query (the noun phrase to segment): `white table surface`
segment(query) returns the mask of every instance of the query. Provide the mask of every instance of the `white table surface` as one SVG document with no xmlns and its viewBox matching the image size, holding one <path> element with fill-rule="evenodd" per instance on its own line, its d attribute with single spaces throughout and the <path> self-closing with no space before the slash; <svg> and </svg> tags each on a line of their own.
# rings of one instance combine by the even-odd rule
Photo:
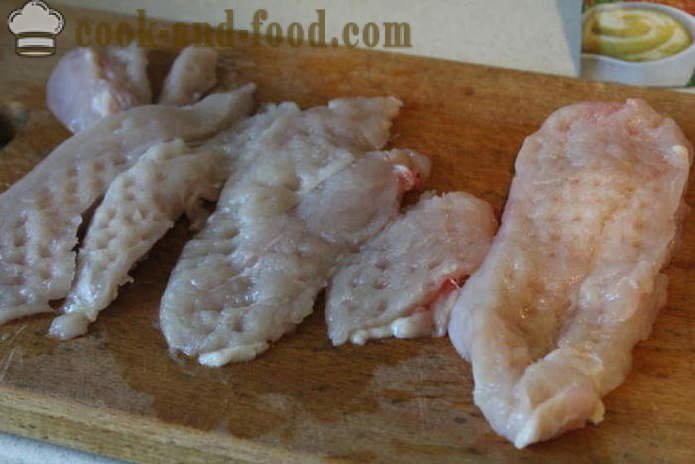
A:
<svg viewBox="0 0 695 464">
<path fill-rule="evenodd" d="M 0 433 L 0 463 L 5 464 L 116 464 L 124 462 L 109 458 L 54 445 L 49 443 L 25 438 L 7 434 Z"/>
<path fill-rule="evenodd" d="M 264 7 L 269 13 L 273 21 L 288 24 L 293 21 L 313 21 L 314 9 L 326 8 L 328 32 L 349 21 L 363 24 L 370 21 L 407 21 L 412 25 L 413 47 L 407 53 L 533 71 L 570 76 L 579 75 L 580 14 L 581 0 L 441 0 L 426 2 L 404 2 L 400 0 L 385 0 L 369 3 L 365 0 L 338 3 L 316 0 L 296 0 L 289 9 L 285 0 L 268 0 L 262 3 L 233 0 L 173 0 L 165 1 L 127 0 L 116 2 L 105 2 L 101 0 L 47 0 L 50 5 L 58 8 L 62 4 L 127 13 L 133 13 L 138 8 L 146 7 L 149 16 L 182 21 L 200 21 L 219 22 L 225 8 L 234 8 L 237 16 L 248 22 L 257 8 Z M 115 464 L 123 462 L 38 441 L 0 433 L 0 464 Z"/>
</svg>

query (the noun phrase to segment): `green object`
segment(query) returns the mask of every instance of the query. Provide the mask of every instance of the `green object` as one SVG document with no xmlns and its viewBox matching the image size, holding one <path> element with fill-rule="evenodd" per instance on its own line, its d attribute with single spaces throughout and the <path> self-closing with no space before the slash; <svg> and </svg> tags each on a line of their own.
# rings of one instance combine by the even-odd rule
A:
<svg viewBox="0 0 695 464">
<path fill-rule="evenodd" d="M 686 85 L 686 87 L 690 87 L 695 86 L 695 69 L 689 81 Z"/>
</svg>

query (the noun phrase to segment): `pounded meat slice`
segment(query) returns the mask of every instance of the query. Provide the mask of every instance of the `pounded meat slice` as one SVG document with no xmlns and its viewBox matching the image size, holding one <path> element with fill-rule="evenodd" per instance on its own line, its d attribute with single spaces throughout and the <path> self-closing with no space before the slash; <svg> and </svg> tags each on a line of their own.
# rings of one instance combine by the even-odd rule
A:
<svg viewBox="0 0 695 464">
<path fill-rule="evenodd" d="M 329 337 L 336 346 L 349 340 L 362 345 L 367 339 L 389 337 L 408 338 L 427 335 L 444 336 L 448 322 L 449 295 L 457 286 L 459 281 L 473 272 L 482 261 L 489 247 L 497 226 L 492 209 L 488 203 L 467 193 L 458 192 L 424 199 L 367 242 L 355 253 L 342 260 L 330 284 L 327 296 L 326 313 Z"/>
<path fill-rule="evenodd" d="M 248 115 L 252 107 L 254 86 L 250 85 L 233 92 L 211 95 L 195 105 L 182 108 L 154 105 L 140 106 L 106 118 L 94 126 L 68 139 L 60 145 L 25 176 L 0 195 L 0 323 L 19 317 L 51 310 L 48 301 L 65 297 L 73 279 L 75 264 L 74 248 L 77 241 L 77 231 L 84 213 L 102 196 L 113 179 L 134 164 L 147 149 L 164 141 L 178 137 L 185 141 L 197 141 L 233 124 Z"/>
<path fill-rule="evenodd" d="M 401 170 L 414 168 L 409 164 L 395 164 L 396 160 L 407 162 L 420 155 L 412 153 L 404 157 L 394 157 L 388 152 L 374 152 L 338 172 L 307 194 L 297 207 L 283 212 L 274 209 L 279 205 L 288 204 L 282 200 L 283 192 L 258 185 L 240 187 L 234 206 L 237 211 L 247 211 L 244 216 L 222 222 L 219 216 L 210 219 L 215 228 L 185 250 L 176 272 L 186 273 L 173 276 L 163 302 L 171 308 L 167 316 L 187 317 L 191 332 L 173 332 L 170 319 L 161 318 L 168 340 L 174 341 L 185 353 L 199 354 L 200 363 L 212 366 L 252 359 L 311 313 L 316 295 L 325 285 L 332 267 L 342 253 L 351 249 L 353 244 L 397 215 L 403 187 L 414 185 L 401 182 Z M 231 229 L 234 223 L 238 226 L 222 246 L 214 237 Z M 224 253 L 200 255 L 201 247 L 217 246 Z M 251 206 L 262 211 L 276 210 L 273 215 L 248 214 Z M 181 302 L 190 301 L 192 288 L 196 297 L 190 308 L 180 306 Z"/>
<path fill-rule="evenodd" d="M 421 155 L 389 153 L 365 155 L 366 151 L 383 146 L 386 142 L 391 119 L 397 114 L 400 102 L 391 98 L 353 98 L 330 101 L 328 105 L 290 114 L 276 120 L 268 130 L 249 139 L 241 149 L 241 157 L 248 161 L 227 180 L 216 210 L 201 233 L 186 245 L 165 292 L 160 312 L 161 327 L 172 350 L 198 356 L 201 363 L 217 367 L 228 362 L 252 359 L 311 312 L 315 296 L 324 285 L 333 264 L 345 247 L 357 244 L 396 214 L 399 194 L 417 177 L 409 166 Z"/>
<path fill-rule="evenodd" d="M 216 151 L 192 152 L 181 139 L 151 147 L 132 167 L 115 178 L 108 189 L 104 199 L 95 212 L 78 255 L 76 279 L 63 307 L 65 314 L 55 319 L 48 333 L 63 340 L 86 333 L 87 325 L 95 321 L 100 311 L 116 298 L 119 286 L 132 280 L 127 273 L 174 224 L 178 217 L 185 212 L 193 222 L 200 221 L 202 212 L 200 200 L 216 201 L 219 190 L 227 175 L 223 153 Z"/>
<path fill-rule="evenodd" d="M 601 398 L 623 382 L 630 368 L 632 346 L 649 335 L 656 314 L 666 301 L 666 276 L 660 272 L 668 262 L 686 208 L 683 201 L 693 149 L 673 120 L 660 116 L 642 100 L 629 100 L 624 104 L 584 103 L 568 106 L 552 114 L 537 133 L 527 138 L 517 158 L 515 176 L 498 235 L 480 269 L 468 279 L 453 311 L 448 334 L 459 352 L 472 362 L 475 384 L 474 399 L 494 429 L 520 447 L 550 438 L 590 422 L 602 421 L 604 410 Z"/>
</svg>

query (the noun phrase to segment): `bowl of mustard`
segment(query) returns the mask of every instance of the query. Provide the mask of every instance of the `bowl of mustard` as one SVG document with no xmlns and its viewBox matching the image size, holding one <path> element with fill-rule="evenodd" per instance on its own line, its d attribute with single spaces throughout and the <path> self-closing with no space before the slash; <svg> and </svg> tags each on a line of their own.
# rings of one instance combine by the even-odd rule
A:
<svg viewBox="0 0 695 464">
<path fill-rule="evenodd" d="M 682 10 L 660 4 L 641 2 L 623 2 L 619 3 L 595 5 L 583 14 L 582 77 L 593 80 L 622 82 L 626 84 L 665 87 L 674 87 L 685 86 L 690 80 L 695 70 L 695 18 Z"/>
</svg>

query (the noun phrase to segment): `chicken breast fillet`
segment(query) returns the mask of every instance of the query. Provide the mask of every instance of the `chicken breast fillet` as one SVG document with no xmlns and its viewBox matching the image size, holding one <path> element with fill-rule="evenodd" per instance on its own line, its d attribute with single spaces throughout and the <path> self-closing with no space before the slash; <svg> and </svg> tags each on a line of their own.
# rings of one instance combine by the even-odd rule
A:
<svg viewBox="0 0 695 464">
<path fill-rule="evenodd" d="M 144 51 L 134 43 L 128 47 L 110 47 L 103 50 L 97 50 L 90 48 L 75 48 L 64 55 L 53 70 L 46 85 L 46 103 L 55 116 L 72 132 L 76 133 L 95 124 L 104 117 L 118 113 L 132 107 L 149 104 L 152 98 L 151 88 L 146 71 L 147 59 Z"/>
<path fill-rule="evenodd" d="M 456 192 L 424 199 L 360 247 L 359 251 L 343 259 L 329 286 L 326 305 L 326 315 L 329 337 L 336 346 L 348 341 L 360 344 L 371 338 L 395 337 L 406 338 L 429 335 L 441 336 L 446 334 L 452 300 L 450 296 L 461 280 L 475 271 L 485 257 L 497 227 L 492 208 L 488 203 L 464 192 Z"/>
<path fill-rule="evenodd" d="M 200 221 L 202 213 L 201 200 L 216 201 L 221 186 L 227 177 L 226 161 L 219 151 L 194 152 L 180 139 L 151 147 L 132 167 L 115 178 L 109 187 L 103 201 L 96 210 L 78 254 L 76 277 L 62 309 L 66 313 L 53 321 L 49 333 L 56 338 L 67 339 L 86 333 L 88 324 L 95 321 L 100 311 L 108 306 L 116 297 L 119 286 L 132 280 L 127 273 L 174 224 L 184 211 L 193 222 Z"/>
<path fill-rule="evenodd" d="M 207 217 L 207 210 L 200 208 L 200 200 L 216 201 L 221 187 L 240 159 L 237 150 L 250 136 L 268 127 L 278 116 L 298 110 L 295 104 L 269 105 L 260 113 L 220 132 L 194 151 L 179 139 L 152 147 L 128 170 L 118 176 L 110 185 L 104 199 L 95 212 L 78 255 L 78 267 L 75 281 L 62 309 L 67 313 L 54 319 L 49 334 L 58 339 L 69 339 L 86 333 L 88 324 L 95 321 L 100 311 L 116 298 L 118 287 L 129 281 L 128 272 L 173 225 L 177 218 L 185 212 L 189 218 L 192 228 L 199 229 Z"/>
<path fill-rule="evenodd" d="M 159 100 L 160 104 L 179 106 L 191 104 L 197 101 L 216 84 L 216 69 L 218 54 L 216 50 L 208 47 L 201 47 L 189 46 L 181 51 L 175 60 L 169 73 L 165 79 Z"/>
<path fill-rule="evenodd" d="M 102 196 L 113 179 L 134 164 L 147 149 L 164 141 L 178 137 L 185 141 L 199 141 L 247 116 L 252 107 L 254 86 L 250 85 L 229 93 L 211 95 L 197 104 L 181 108 L 154 105 L 142 106 L 106 118 L 94 126 L 66 140 L 25 176 L 0 195 L 0 323 L 19 317 L 51 310 L 48 301 L 65 297 L 73 279 L 75 264 L 74 248 L 77 242 L 77 230 L 82 221 L 82 215 Z"/>
<path fill-rule="evenodd" d="M 632 346 L 649 335 L 656 314 L 666 301 L 666 276 L 660 272 L 668 262 L 686 207 L 683 200 L 693 149 L 673 120 L 662 117 L 641 100 L 628 100 L 625 104 L 581 103 L 560 109 L 549 117 L 537 133 L 527 138 L 516 160 L 516 172 L 499 232 L 482 266 L 465 284 L 451 318 L 448 334 L 459 352 L 472 363 L 475 382 L 474 399 L 494 429 L 520 448 L 603 419 L 604 409 L 601 398 L 623 382 L 630 368 Z"/>
<path fill-rule="evenodd" d="M 160 314 L 161 327 L 172 350 L 198 356 L 202 365 L 219 366 L 231 361 L 250 360 L 311 313 L 315 296 L 324 285 L 337 256 L 347 248 L 356 246 L 381 228 L 398 210 L 400 193 L 416 183 L 418 167 L 423 163 L 421 156 L 410 152 L 388 152 L 365 155 L 365 151 L 381 147 L 386 143 L 391 120 L 397 113 L 401 102 L 390 98 L 354 98 L 330 101 L 328 105 L 286 115 L 276 120 L 269 129 L 249 139 L 241 151 L 249 162 L 231 176 L 222 192 L 217 208 L 201 233 L 187 244 L 171 277 L 163 298 Z"/>
</svg>

